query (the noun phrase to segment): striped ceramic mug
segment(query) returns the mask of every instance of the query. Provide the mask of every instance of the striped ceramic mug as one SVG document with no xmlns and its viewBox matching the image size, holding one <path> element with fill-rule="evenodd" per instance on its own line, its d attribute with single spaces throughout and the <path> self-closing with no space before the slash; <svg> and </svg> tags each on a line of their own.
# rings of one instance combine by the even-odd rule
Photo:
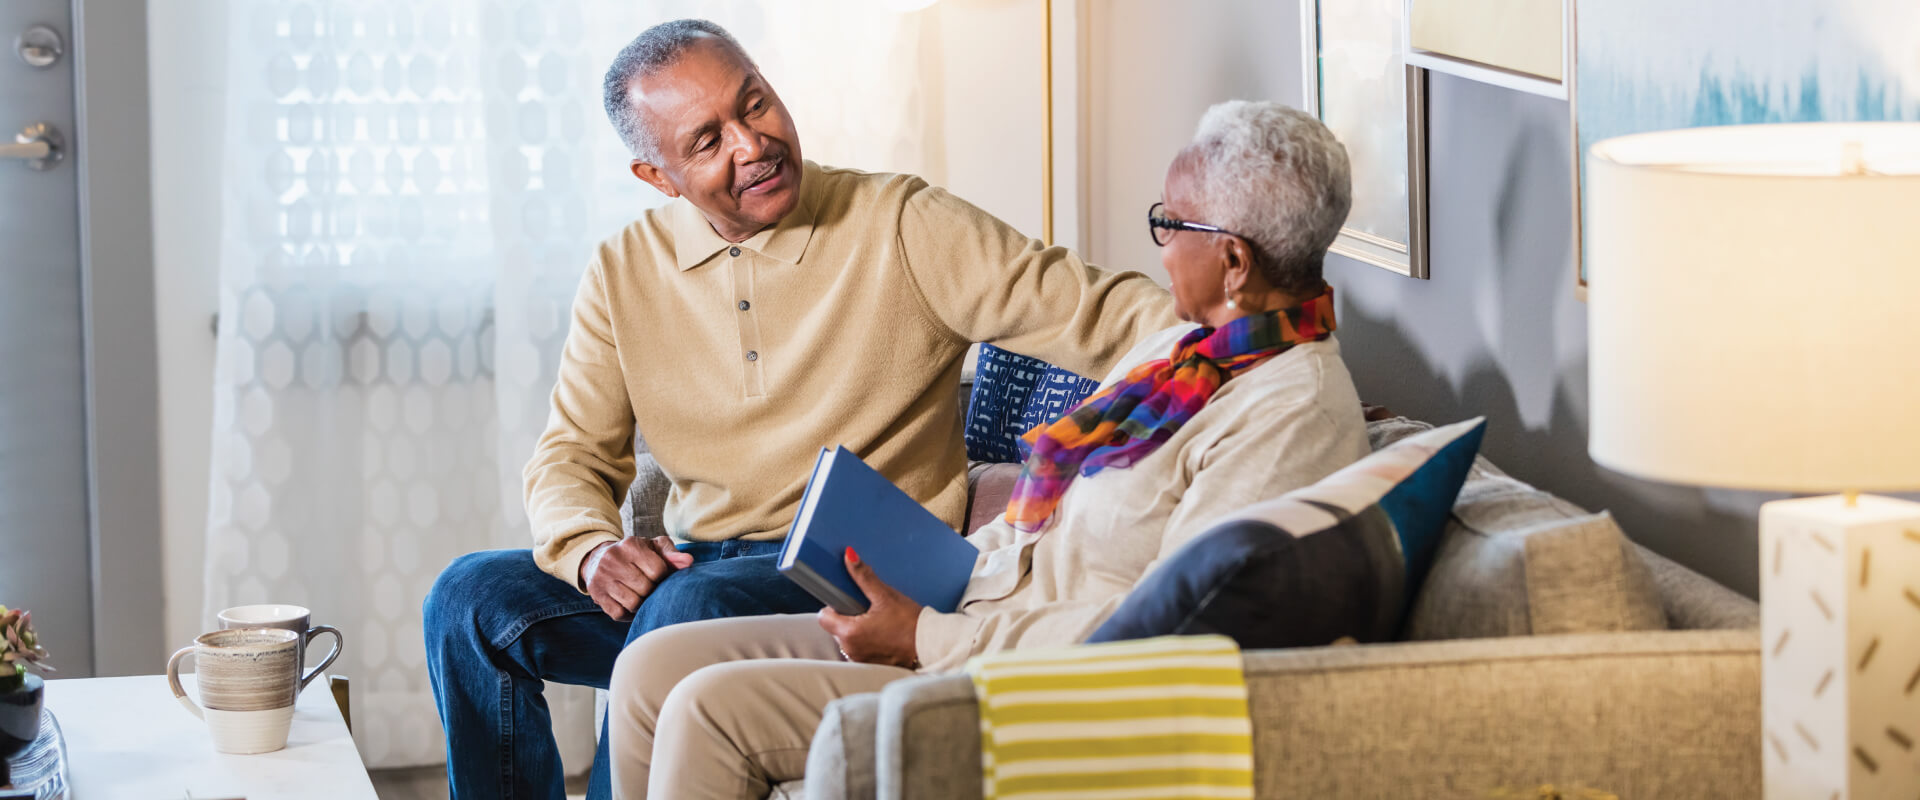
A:
<svg viewBox="0 0 1920 800">
<path fill-rule="evenodd" d="M 338 629 L 328 625 L 311 625 L 311 610 L 301 606 L 282 604 L 258 604 L 227 608 L 217 615 L 222 629 L 253 628 L 280 628 L 293 631 L 301 635 L 298 662 L 304 670 L 307 663 L 308 644 L 319 635 L 330 634 L 334 639 L 332 648 L 320 665 L 321 670 L 332 664 L 343 648 L 343 635 Z M 314 669 L 301 682 L 302 689 L 320 672 Z"/>
<path fill-rule="evenodd" d="M 246 754 L 273 752 L 286 746 L 297 693 L 302 683 L 298 654 L 299 634 L 283 629 L 254 628 L 212 631 L 197 638 L 195 644 L 175 652 L 168 662 L 167 675 L 172 693 L 188 711 L 208 722 L 215 750 L 223 753 Z M 189 698 L 179 676 L 179 665 L 186 656 L 193 656 L 198 704 Z"/>
</svg>

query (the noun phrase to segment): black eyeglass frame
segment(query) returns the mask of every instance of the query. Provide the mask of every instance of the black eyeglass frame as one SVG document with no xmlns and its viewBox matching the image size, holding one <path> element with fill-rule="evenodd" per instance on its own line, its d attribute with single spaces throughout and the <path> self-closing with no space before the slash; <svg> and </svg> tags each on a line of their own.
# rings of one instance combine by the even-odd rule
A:
<svg viewBox="0 0 1920 800">
<path fill-rule="evenodd" d="M 1183 230 L 1231 235 L 1246 240 L 1245 236 L 1216 226 L 1176 219 L 1156 213 L 1164 208 L 1164 202 L 1155 202 L 1150 206 L 1147 218 L 1150 236 L 1157 246 L 1164 247 L 1171 239 L 1171 232 Z M 1160 236 L 1158 230 L 1169 230 L 1169 234 L 1164 241 Z"/>
</svg>

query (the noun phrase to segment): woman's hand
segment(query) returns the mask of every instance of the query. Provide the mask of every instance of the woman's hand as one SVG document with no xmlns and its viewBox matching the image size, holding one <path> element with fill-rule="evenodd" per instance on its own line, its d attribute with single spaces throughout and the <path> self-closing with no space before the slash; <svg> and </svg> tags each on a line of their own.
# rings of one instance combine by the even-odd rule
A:
<svg viewBox="0 0 1920 800">
<path fill-rule="evenodd" d="M 846 566 L 853 580 L 869 599 L 870 607 L 865 613 L 852 616 L 842 615 L 830 607 L 822 609 L 817 615 L 820 626 L 835 638 L 842 652 L 850 661 L 915 669 L 919 666 L 916 644 L 917 623 L 922 606 L 880 580 L 851 547 L 843 555 Z"/>
</svg>

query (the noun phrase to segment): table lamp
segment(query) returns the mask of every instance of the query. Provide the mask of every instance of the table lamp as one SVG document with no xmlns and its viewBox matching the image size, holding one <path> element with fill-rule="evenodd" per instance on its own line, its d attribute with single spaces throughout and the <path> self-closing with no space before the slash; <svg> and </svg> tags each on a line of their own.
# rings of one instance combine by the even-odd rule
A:
<svg viewBox="0 0 1920 800">
<path fill-rule="evenodd" d="M 1762 739 L 1760 743 L 1766 798 L 1920 798 L 1920 503 L 1859 493 L 1920 489 L 1920 123 L 1811 123 L 1698 128 L 1623 136 L 1594 144 L 1588 164 L 1590 455 L 1604 467 L 1638 477 L 1681 484 L 1836 495 L 1769 502 L 1760 511 Z"/>
</svg>

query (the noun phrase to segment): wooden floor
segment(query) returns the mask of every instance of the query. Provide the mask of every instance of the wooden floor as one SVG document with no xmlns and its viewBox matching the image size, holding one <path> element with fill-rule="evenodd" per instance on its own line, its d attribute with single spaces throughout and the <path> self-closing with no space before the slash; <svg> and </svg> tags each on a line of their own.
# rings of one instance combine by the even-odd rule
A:
<svg viewBox="0 0 1920 800">
<path fill-rule="evenodd" d="M 436 766 L 415 768 L 371 770 L 370 774 L 379 800 L 446 800 L 448 796 L 448 785 L 444 768 Z M 570 800 L 578 800 L 584 797 L 587 785 L 587 776 L 568 778 L 566 785 Z"/>
</svg>

